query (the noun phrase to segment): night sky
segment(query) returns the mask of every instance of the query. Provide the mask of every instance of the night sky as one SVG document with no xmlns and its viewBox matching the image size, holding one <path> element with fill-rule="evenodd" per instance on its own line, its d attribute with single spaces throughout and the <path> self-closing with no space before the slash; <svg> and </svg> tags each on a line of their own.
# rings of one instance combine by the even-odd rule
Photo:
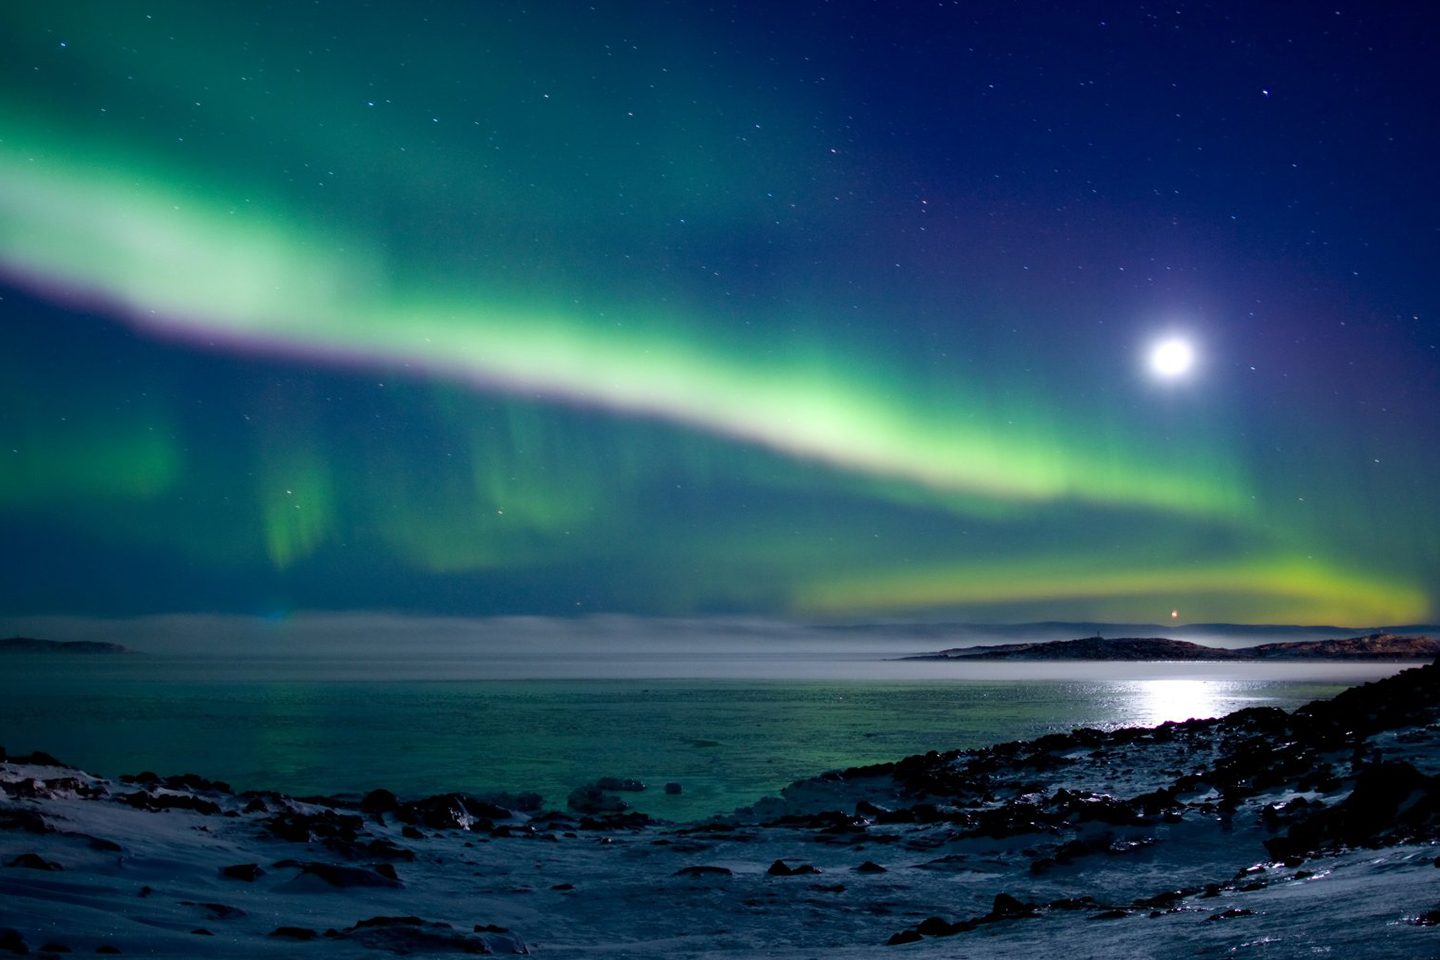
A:
<svg viewBox="0 0 1440 960">
<path fill-rule="evenodd" d="M 0 8 L 0 612 L 16 614 L 371 609 L 453 614 L 749 614 L 806 618 L 1100 619 L 1370 624 L 1422 621 L 1440 610 L 1440 220 L 1437 17 L 1422 4 L 1285 4 L 238 2 L 74 0 Z M 1194 350 L 1163 376 L 1148 353 L 1168 337 Z"/>
</svg>

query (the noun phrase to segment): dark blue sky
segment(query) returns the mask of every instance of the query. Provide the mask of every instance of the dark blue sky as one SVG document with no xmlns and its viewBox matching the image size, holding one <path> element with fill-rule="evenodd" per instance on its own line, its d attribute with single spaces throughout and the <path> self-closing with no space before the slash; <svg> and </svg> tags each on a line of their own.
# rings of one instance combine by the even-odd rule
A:
<svg viewBox="0 0 1440 960">
<path fill-rule="evenodd" d="M 743 4 L 149 4 L 75 3 L 0 12 L 0 529 L 6 541 L 0 608 L 13 614 L 385 608 L 442 613 L 747 612 L 808 617 L 929 616 L 1373 623 L 1428 619 L 1439 604 L 1437 258 L 1435 15 L 1417 4 L 1355 9 L 1283 4 Z M 1168 379 L 1147 366 L 1148 351 L 1168 336 L 1193 349 L 1194 366 Z"/>
</svg>

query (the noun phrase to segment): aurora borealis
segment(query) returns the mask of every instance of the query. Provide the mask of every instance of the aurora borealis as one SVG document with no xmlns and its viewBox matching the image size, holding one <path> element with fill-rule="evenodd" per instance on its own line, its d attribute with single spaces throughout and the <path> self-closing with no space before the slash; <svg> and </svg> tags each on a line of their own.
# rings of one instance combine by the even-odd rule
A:
<svg viewBox="0 0 1440 960">
<path fill-rule="evenodd" d="M 8 540 L 0 605 L 15 614 L 386 609 L 432 613 L 743 613 L 803 617 L 1089 618 L 1368 624 L 1424 621 L 1440 610 L 1440 354 L 1437 349 L 1435 126 L 1425 120 L 1436 71 L 1421 13 L 1200 7 L 787 5 L 337 4 L 65 3 L 0 11 L 0 527 Z M 1147 346 L 1179 331 L 1196 344 L 1195 369 L 1169 383 L 1147 374 Z"/>
</svg>

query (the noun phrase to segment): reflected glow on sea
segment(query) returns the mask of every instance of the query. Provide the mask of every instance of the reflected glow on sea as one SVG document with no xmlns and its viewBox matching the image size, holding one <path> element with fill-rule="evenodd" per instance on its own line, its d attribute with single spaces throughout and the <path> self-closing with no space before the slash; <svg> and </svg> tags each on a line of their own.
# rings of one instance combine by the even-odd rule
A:
<svg viewBox="0 0 1440 960">
<path fill-rule="evenodd" d="M 105 776 L 148 769 L 164 774 L 190 771 L 228 780 L 238 788 L 272 788 L 295 794 L 361 792 L 382 785 L 404 796 L 447 791 L 535 790 L 559 806 L 570 789 L 602 775 L 639 777 L 652 787 L 633 798 L 639 810 L 680 820 L 728 810 L 827 769 L 893 760 L 918 752 L 978 746 L 1083 726 L 1108 728 L 1218 715 L 1252 705 L 1294 706 L 1403 669 L 1399 664 L 1267 663 L 970 663 L 888 660 L 855 651 L 840 657 L 809 649 L 759 655 L 660 657 L 652 653 L 567 663 L 434 658 L 114 656 L 93 658 L 8 656 L 0 673 L 0 743 L 16 753 L 39 748 Z M 683 784 L 681 796 L 666 796 L 660 787 L 669 780 Z"/>
</svg>

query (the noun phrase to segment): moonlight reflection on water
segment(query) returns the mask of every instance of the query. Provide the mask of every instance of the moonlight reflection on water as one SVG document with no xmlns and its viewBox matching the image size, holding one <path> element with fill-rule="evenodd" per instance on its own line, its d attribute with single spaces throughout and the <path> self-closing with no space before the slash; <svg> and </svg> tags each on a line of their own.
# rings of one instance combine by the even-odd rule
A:
<svg viewBox="0 0 1440 960">
<path fill-rule="evenodd" d="M 1179 721 L 1216 717 L 1235 709 L 1234 698 L 1242 692 L 1244 685 L 1230 681 L 1194 679 L 1150 679 L 1134 681 L 1133 690 L 1138 723 L 1151 726 L 1168 721 Z"/>
</svg>

